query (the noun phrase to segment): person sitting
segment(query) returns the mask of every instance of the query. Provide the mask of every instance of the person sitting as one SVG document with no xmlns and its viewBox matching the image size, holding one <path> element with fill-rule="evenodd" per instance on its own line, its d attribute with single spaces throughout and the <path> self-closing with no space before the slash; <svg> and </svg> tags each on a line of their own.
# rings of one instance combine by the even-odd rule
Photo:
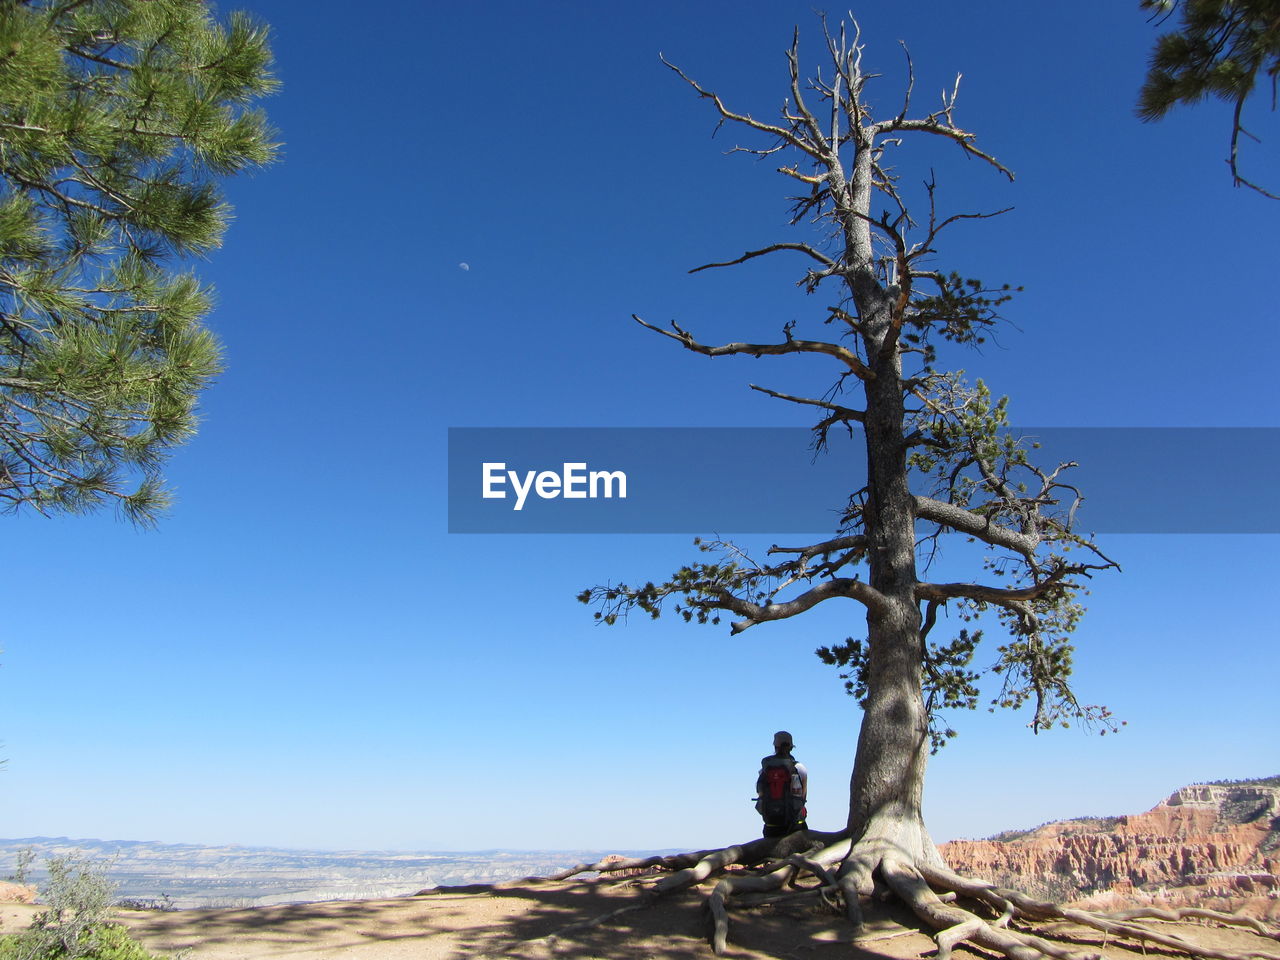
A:
<svg viewBox="0 0 1280 960">
<path fill-rule="evenodd" d="M 807 771 L 803 764 L 796 762 L 791 752 L 794 746 L 791 734 L 785 730 L 774 734 L 774 754 L 763 758 L 757 782 L 756 808 L 764 820 L 763 837 L 778 837 L 806 829 Z"/>
</svg>

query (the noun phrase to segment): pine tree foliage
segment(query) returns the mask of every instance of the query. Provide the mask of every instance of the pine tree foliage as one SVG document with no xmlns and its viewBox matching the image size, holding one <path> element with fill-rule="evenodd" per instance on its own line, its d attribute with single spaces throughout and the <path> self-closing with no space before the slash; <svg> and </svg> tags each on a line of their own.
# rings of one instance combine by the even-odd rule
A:
<svg viewBox="0 0 1280 960">
<path fill-rule="evenodd" d="M 1177 10 L 1179 29 L 1160 36 L 1151 59 L 1148 75 L 1139 96 L 1138 113 L 1145 122 L 1160 119 L 1179 104 L 1193 104 L 1209 96 L 1232 104 L 1233 116 L 1228 161 L 1235 184 L 1246 186 L 1276 200 L 1280 197 L 1241 175 L 1238 156 L 1241 135 L 1257 140 L 1242 123 L 1245 104 L 1261 86 L 1273 112 L 1277 102 L 1277 81 L 1280 76 L 1280 0 L 1142 0 L 1142 6 L 1169 17 Z"/>
<path fill-rule="evenodd" d="M 202 0 L 4 0 L 0 13 L 0 497 L 12 512 L 26 504 L 43 514 L 88 511 L 112 502 L 135 523 L 152 523 L 169 502 L 159 471 L 170 449 L 195 433 L 197 395 L 220 370 L 220 347 L 203 323 L 213 296 L 184 263 L 219 247 L 231 214 L 217 184 L 220 178 L 269 163 L 277 153 L 273 132 L 253 102 L 275 88 L 266 28 L 240 13 L 220 23 Z"/>
</svg>

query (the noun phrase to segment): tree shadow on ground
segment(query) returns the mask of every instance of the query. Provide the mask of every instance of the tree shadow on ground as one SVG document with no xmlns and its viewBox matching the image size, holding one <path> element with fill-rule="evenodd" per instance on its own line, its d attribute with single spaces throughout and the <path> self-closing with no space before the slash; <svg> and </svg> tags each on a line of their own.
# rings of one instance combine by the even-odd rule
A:
<svg viewBox="0 0 1280 960">
<path fill-rule="evenodd" d="M 371 960 L 470 960 L 503 957 L 512 960 L 578 960 L 605 957 L 615 960 L 710 960 L 705 887 L 686 890 L 647 904 L 643 883 L 597 880 L 523 885 L 477 892 L 456 888 L 394 900 L 330 902 L 246 909 L 181 911 L 170 913 L 124 911 L 119 915 L 151 950 L 168 954 L 188 949 L 191 960 L 364 958 Z M 880 960 L 932 956 L 937 945 L 899 901 L 864 903 L 865 934 L 856 940 L 847 921 L 809 898 L 732 911 L 728 956 L 745 960 Z M 1137 960 L 1142 956 L 1183 956 L 1106 939 L 1093 931 L 1062 924 L 1033 925 L 1085 952 L 1099 951 L 1111 960 Z M 1213 945 L 1241 950 L 1267 943 L 1248 931 L 1198 928 L 1193 935 Z M 954 960 L 970 960 L 988 956 L 958 946 Z"/>
<path fill-rule="evenodd" d="M 887 954 L 880 948 L 892 939 L 899 948 L 892 956 L 917 956 L 934 948 L 932 939 L 916 930 L 914 918 L 896 904 L 867 910 L 865 939 L 856 943 L 845 920 L 827 909 L 803 904 L 781 904 L 733 911 L 729 955 L 744 958 L 813 958 L 817 960 L 882 960 Z M 709 917 L 704 905 L 708 890 L 686 890 L 593 927 L 566 930 L 554 941 L 555 958 L 610 958 L 614 960 L 648 960 L 653 957 L 707 960 L 712 954 L 708 943 Z M 533 888 L 493 892 L 496 898 L 512 893 L 531 905 L 510 927 L 507 934 L 517 943 L 510 956 L 537 960 L 552 953 L 539 951 L 548 937 L 569 924 L 585 921 L 643 902 L 644 889 L 605 883 L 578 888 Z M 461 947 L 474 949 L 481 944 L 460 942 Z"/>
<path fill-rule="evenodd" d="M 442 891 L 434 894 L 384 901 L 344 901 L 248 909 L 183 911 L 171 913 L 124 912 L 121 917 L 150 949 L 167 953 L 189 950 L 191 958 L 368 956 L 374 958 L 408 957 L 455 960 L 502 956 L 520 960 L 607 957 L 628 960 L 659 956 L 685 960 L 708 958 L 706 890 L 684 891 L 590 927 L 591 920 L 644 903 L 645 889 L 629 882 L 581 882 L 541 884 L 478 892 Z M 917 956 L 934 948 L 932 940 L 914 930 L 914 921 L 905 912 L 891 906 L 867 916 L 870 939 L 854 945 L 848 925 L 833 913 L 799 905 L 778 905 L 734 912 L 729 955 L 762 960 L 796 957 L 798 947 L 813 960 L 874 960 L 888 956 Z"/>
</svg>

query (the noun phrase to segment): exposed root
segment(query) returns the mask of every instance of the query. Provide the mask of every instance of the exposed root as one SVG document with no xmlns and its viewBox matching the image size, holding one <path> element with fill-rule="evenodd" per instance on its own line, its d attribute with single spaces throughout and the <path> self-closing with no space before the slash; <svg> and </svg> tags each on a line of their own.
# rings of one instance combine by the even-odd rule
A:
<svg viewBox="0 0 1280 960">
<path fill-rule="evenodd" d="M 876 893 L 879 880 L 935 932 L 939 960 L 948 960 L 955 945 L 966 941 L 1014 960 L 1100 960 L 1100 953 L 1063 944 L 1012 926 L 1016 922 L 1066 922 L 1097 930 L 1108 936 L 1158 946 L 1208 960 L 1280 960 L 1280 954 L 1259 950 L 1231 951 L 1203 945 L 1173 933 L 1154 930 L 1132 921 L 1204 919 L 1219 924 L 1245 927 L 1263 936 L 1280 939 L 1275 933 L 1254 918 L 1195 908 L 1133 910 L 1111 915 L 1064 907 L 1034 898 L 1019 891 L 960 876 L 928 857 L 914 858 L 883 838 L 851 845 L 847 839 L 768 861 L 758 872 L 721 877 L 707 900 L 712 921 L 711 944 L 717 954 L 727 950 L 731 899 L 736 896 L 740 905 L 778 902 L 788 896 L 777 892 L 788 886 L 822 897 L 832 904 L 843 900 L 846 916 L 861 926 L 860 898 Z M 759 854 L 758 844 L 699 854 L 698 862 L 657 884 L 660 894 L 714 877 L 726 864 L 749 862 L 748 852 Z M 955 904 L 958 896 L 989 907 L 995 916 L 988 920 Z M 839 861 L 840 871 L 830 869 Z"/>
<path fill-rule="evenodd" d="M 612 872 L 620 872 L 624 874 L 616 879 L 631 879 L 634 871 L 651 869 L 666 870 L 676 870 L 696 864 L 703 858 L 722 852 L 713 850 L 628 860 L 607 859 L 593 863 L 581 863 L 557 873 L 545 876 L 533 876 L 499 882 L 456 885 L 441 885 L 419 891 L 416 896 L 477 893 L 531 886 L 568 880 L 585 873 L 594 872 L 606 877 Z"/>
<path fill-rule="evenodd" d="M 752 909 L 763 906 L 771 906 L 779 904 L 813 903 L 830 906 L 830 902 L 824 896 L 826 891 L 820 888 L 811 887 L 776 893 L 739 894 L 730 902 L 726 902 L 726 908 Z"/>
<path fill-rule="evenodd" d="M 1280 954 L 1259 950 L 1240 952 L 1228 951 L 1202 945 L 1175 934 L 1158 931 L 1127 921 L 1131 919 L 1184 919 L 1192 916 L 1217 922 L 1250 927 L 1267 936 L 1273 936 L 1263 925 L 1251 918 L 1212 911 L 1189 908 L 1164 911 L 1152 910 L 1125 911 L 1118 918 L 1107 914 L 1064 907 L 1030 897 L 1018 891 L 963 877 L 949 870 L 921 866 L 918 871 L 932 884 L 949 888 L 964 896 L 982 901 L 1006 911 L 1012 906 L 1014 917 L 1040 921 L 1065 921 L 1098 930 L 1112 936 L 1158 945 L 1183 953 L 1212 960 L 1280 960 Z"/>
<path fill-rule="evenodd" d="M 728 919 L 725 903 L 731 894 L 736 891 L 754 893 L 778 889 L 795 878 L 798 867 L 790 862 L 785 862 L 768 873 L 761 875 L 724 878 L 717 883 L 707 902 L 713 921 L 711 944 L 716 954 L 722 954 L 727 947 Z"/>
<path fill-rule="evenodd" d="M 727 866 L 742 862 L 745 846 L 731 846 L 704 856 L 691 866 L 678 870 L 655 885 L 655 891 L 660 895 L 683 889 L 700 883 Z"/>
<path fill-rule="evenodd" d="M 1269 928 L 1257 918 L 1243 915 L 1192 907 L 1176 908 L 1165 908 L 1145 907 L 1130 910 L 1110 912 L 1101 915 L 1109 919 L 1118 920 L 1152 919 L 1173 922 L 1189 919 L 1205 919 L 1224 925 L 1245 926 L 1261 936 L 1280 941 L 1280 933 Z"/>
<path fill-rule="evenodd" d="M 1252 917 L 1198 908 L 1146 908 L 1107 913 L 1076 909 L 1037 899 L 1013 889 L 962 876 L 941 865 L 925 837 L 927 854 L 915 855 L 894 840 L 912 840 L 910 832 L 896 838 L 891 830 L 881 830 L 854 843 L 840 834 L 802 832 L 782 838 L 768 838 L 715 850 L 629 860 L 610 859 L 576 866 L 549 877 L 462 887 L 441 887 L 429 892 L 472 892 L 567 880 L 585 873 L 599 873 L 601 883 L 625 882 L 646 888 L 634 903 L 564 928 L 541 940 L 550 944 L 567 935 L 608 923 L 620 916 L 650 907 L 664 896 L 715 880 L 706 902 L 710 920 L 710 943 L 717 955 L 728 950 L 731 910 L 807 900 L 847 916 L 859 934 L 862 928 L 861 900 L 874 896 L 900 898 L 934 933 L 938 960 L 950 960 L 954 948 L 963 941 L 1013 960 L 1102 960 L 1100 953 L 1044 938 L 1026 928 L 1027 923 L 1066 923 L 1101 932 L 1105 937 L 1152 945 L 1207 960 L 1280 960 L 1280 954 L 1259 950 L 1234 951 L 1202 945 L 1171 931 L 1157 929 L 1137 921 L 1202 921 L 1245 928 L 1260 936 L 1280 940 L 1280 934 Z M 958 905 L 958 899 L 975 905 L 986 917 Z"/>
<path fill-rule="evenodd" d="M 566 880 L 588 872 L 596 872 L 606 875 L 625 871 L 629 874 L 634 871 L 651 869 L 676 870 L 693 865 L 703 858 L 721 852 L 717 850 L 710 850 L 666 856 L 656 856 L 639 859 L 607 859 L 593 863 L 583 863 L 544 878 L 529 878 L 519 881 L 507 881 L 508 885 L 525 885 L 531 882 L 556 882 Z"/>
<path fill-rule="evenodd" d="M 936 956 L 937 960 L 950 960 L 953 947 L 959 942 L 969 939 L 979 933 L 984 922 L 976 916 L 955 926 L 940 931 L 934 936 L 938 946 Z"/>
<path fill-rule="evenodd" d="M 918 867 L 890 858 L 885 858 L 880 865 L 881 872 L 892 889 L 908 904 L 918 917 L 939 932 L 935 937 L 941 952 L 944 948 L 949 953 L 956 943 L 965 940 L 995 951 L 1013 960 L 1039 960 L 1042 956 L 1061 960 L 1099 960 L 1100 954 L 1080 952 L 1029 934 L 994 926 L 966 910 L 943 902 L 933 890 Z"/>
</svg>

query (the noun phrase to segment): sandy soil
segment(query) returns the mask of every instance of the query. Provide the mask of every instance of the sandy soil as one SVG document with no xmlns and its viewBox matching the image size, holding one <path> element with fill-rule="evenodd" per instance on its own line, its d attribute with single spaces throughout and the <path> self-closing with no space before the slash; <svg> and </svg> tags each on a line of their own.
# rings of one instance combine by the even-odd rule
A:
<svg viewBox="0 0 1280 960">
<path fill-rule="evenodd" d="M 625 913 L 601 925 L 573 927 L 638 902 L 638 889 L 618 884 L 566 883 L 528 886 L 483 893 L 448 893 L 390 900 L 342 901 L 254 909 L 163 912 L 122 911 L 118 916 L 150 950 L 197 960 L 257 960 L 261 958 L 383 960 L 476 960 L 487 957 L 539 960 L 578 958 L 706 960 L 713 956 L 704 937 L 703 891 L 690 891 L 650 907 Z M 876 960 L 881 957 L 908 960 L 932 955 L 936 948 L 931 938 L 918 931 L 913 917 L 891 905 L 868 913 L 866 935 L 854 943 L 844 922 L 809 907 L 779 905 L 733 912 L 729 956 L 743 960 Z M 1181 932 L 1205 945 L 1238 951 L 1253 949 L 1280 953 L 1277 943 L 1244 931 L 1180 924 Z M 0 906 L 0 929 L 11 932 L 26 924 L 39 908 L 13 904 Z M 1132 960 L 1161 953 L 1109 944 L 1103 949 L 1108 960 Z M 1097 934 L 1078 930 L 1080 947 L 1090 953 L 1102 947 Z M 957 949 L 956 960 L 985 960 L 984 956 Z M 1071 932 L 1060 924 L 1058 934 Z"/>
</svg>

